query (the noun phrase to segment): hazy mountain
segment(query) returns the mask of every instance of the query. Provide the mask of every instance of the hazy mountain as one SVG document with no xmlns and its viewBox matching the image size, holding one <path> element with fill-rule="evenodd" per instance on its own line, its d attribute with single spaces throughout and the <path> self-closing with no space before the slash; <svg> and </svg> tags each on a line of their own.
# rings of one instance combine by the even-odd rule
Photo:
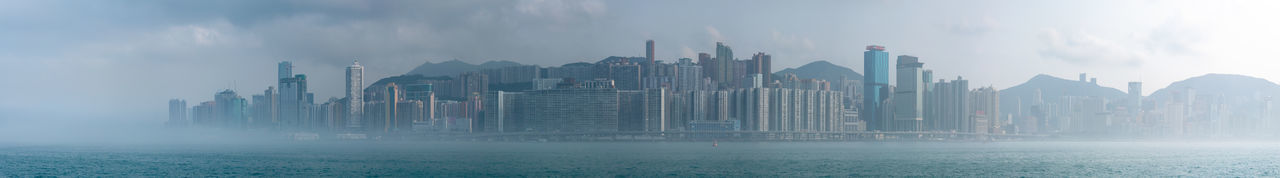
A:
<svg viewBox="0 0 1280 178">
<path fill-rule="evenodd" d="M 778 77 L 793 73 L 800 78 L 813 78 L 826 80 L 830 82 L 840 80 L 842 76 L 847 77 L 847 79 L 858 80 L 862 80 L 863 75 L 843 66 L 836 65 L 826 61 L 815 61 L 797 68 L 788 68 L 779 71 L 773 74 Z"/>
<path fill-rule="evenodd" d="M 1012 114 L 1017 112 L 1017 108 L 1018 100 L 1021 99 L 1024 106 L 1030 105 L 1033 100 L 1034 93 L 1038 88 L 1041 92 L 1041 96 L 1044 102 L 1049 103 L 1056 103 L 1063 96 L 1099 96 L 1114 100 L 1122 99 L 1126 94 L 1123 90 L 1101 86 L 1088 82 L 1083 82 L 1076 80 L 1070 80 L 1041 74 L 1032 78 L 1026 82 L 1000 91 L 1000 105 L 1002 112 Z"/>
<path fill-rule="evenodd" d="M 1206 74 L 1206 75 L 1189 78 L 1184 80 L 1172 83 L 1167 87 L 1155 91 L 1148 98 L 1154 100 L 1158 103 L 1172 98 L 1173 92 L 1185 94 L 1186 88 L 1191 88 L 1195 90 L 1197 96 L 1224 97 L 1230 101 L 1244 101 L 1256 99 L 1269 96 L 1273 97 L 1280 96 L 1280 85 L 1264 79 L 1247 76 L 1231 74 Z"/>
<path fill-rule="evenodd" d="M 396 83 L 400 84 L 411 83 L 416 82 L 422 80 L 450 80 L 453 78 L 450 76 L 438 76 L 426 77 L 421 75 L 415 74 L 407 74 L 405 75 L 395 76 L 384 78 L 378 80 L 373 83 L 366 86 L 367 88 L 371 88 L 374 86 L 379 86 L 384 85 L 388 83 Z"/>
<path fill-rule="evenodd" d="M 407 75 L 412 75 L 414 74 L 426 76 L 454 76 L 462 72 L 477 71 L 483 69 L 498 68 L 523 65 L 519 63 L 508 61 L 490 61 L 477 65 L 464 62 L 457 60 L 448 61 L 437 63 L 433 63 L 429 61 L 411 70 Z"/>
</svg>

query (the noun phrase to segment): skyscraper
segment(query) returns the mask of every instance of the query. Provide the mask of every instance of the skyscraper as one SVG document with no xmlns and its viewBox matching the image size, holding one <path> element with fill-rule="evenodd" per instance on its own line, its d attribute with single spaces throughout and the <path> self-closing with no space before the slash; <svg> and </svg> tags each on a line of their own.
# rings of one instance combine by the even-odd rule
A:
<svg viewBox="0 0 1280 178">
<path fill-rule="evenodd" d="M 890 96 L 887 94 L 888 82 L 888 59 L 889 55 L 883 46 L 873 45 L 866 47 L 864 54 L 864 77 L 863 82 L 864 86 L 863 95 L 863 107 L 860 111 L 859 117 L 868 123 L 867 130 L 888 130 L 888 122 L 882 120 L 883 110 L 882 102 Z"/>
<path fill-rule="evenodd" d="M 292 63 L 288 61 L 283 61 L 278 64 L 278 75 L 277 79 L 291 78 L 293 76 L 292 69 Z"/>
<path fill-rule="evenodd" d="M 923 86 L 921 94 L 922 93 L 924 97 L 922 100 L 924 102 L 922 116 L 922 123 L 924 130 L 932 130 L 931 122 L 933 122 L 933 120 L 937 120 L 937 98 L 935 88 L 933 81 L 933 70 L 923 70 L 921 73 L 921 78 Z"/>
<path fill-rule="evenodd" d="M 999 107 L 1000 103 L 999 91 L 992 87 L 988 86 L 972 90 L 968 97 L 970 110 L 968 113 L 974 119 L 966 120 L 972 124 L 971 132 L 978 133 L 997 133 L 1004 125 L 1004 121 L 1000 119 L 1001 112 Z"/>
<path fill-rule="evenodd" d="M 898 131 L 919 131 L 923 130 L 922 124 L 923 118 L 923 97 L 924 85 L 923 74 L 921 70 L 923 63 L 920 63 L 917 57 L 905 55 L 899 55 L 897 61 L 897 85 L 894 92 L 894 112 L 893 130 Z"/>
<path fill-rule="evenodd" d="M 215 95 L 215 111 L 214 115 L 217 116 L 220 123 L 215 123 L 216 127 L 230 128 L 235 129 L 241 129 L 245 128 L 247 121 L 246 112 L 247 104 L 244 98 L 241 97 L 232 90 L 225 90 L 216 94 Z"/>
<path fill-rule="evenodd" d="M 656 76 L 656 70 L 654 52 L 655 44 L 653 40 L 650 40 L 646 41 L 646 53 L 647 63 L 645 68 L 645 72 L 644 72 L 646 77 L 652 77 Z"/>
<path fill-rule="evenodd" d="M 675 89 L 677 91 L 682 91 L 701 90 L 702 80 L 702 67 L 693 63 L 692 59 L 686 58 L 681 58 L 677 64 Z"/>
<path fill-rule="evenodd" d="M 377 133 L 388 133 L 396 130 L 397 117 L 399 106 L 398 105 L 400 101 L 399 88 L 395 83 L 389 83 L 384 88 L 385 93 L 380 96 L 382 96 L 381 100 L 383 105 L 378 112 L 383 112 L 379 115 L 382 117 L 377 119 L 374 123 L 378 123 L 374 127 L 373 131 Z"/>
<path fill-rule="evenodd" d="M 753 55 L 751 60 L 748 69 L 749 70 L 748 74 L 759 74 L 762 76 L 761 81 L 766 84 L 772 82 L 771 63 L 771 55 L 767 54 L 763 52 L 760 52 Z"/>
<path fill-rule="evenodd" d="M 935 108 L 937 119 L 929 121 L 931 130 L 940 131 L 954 131 L 967 132 L 970 130 L 964 124 L 968 123 L 970 113 L 969 98 L 968 81 L 957 76 L 957 79 L 949 82 L 940 79 L 935 85 L 934 95 L 937 108 Z"/>
<path fill-rule="evenodd" d="M 363 68 L 356 60 L 352 65 L 347 67 L 346 72 L 346 80 L 345 85 L 347 102 L 346 109 L 347 119 L 346 127 L 349 129 L 358 129 L 362 126 L 360 124 L 362 120 L 364 104 L 363 95 Z"/>
<path fill-rule="evenodd" d="M 262 95 L 253 95 L 252 99 L 253 99 L 251 106 L 253 112 L 251 125 L 256 128 L 268 128 L 273 124 L 278 123 L 277 117 L 278 95 L 274 87 L 268 87 L 263 93 Z"/>
<path fill-rule="evenodd" d="M 186 125 L 188 121 L 187 120 L 187 105 L 185 100 L 177 99 L 171 99 L 169 102 L 169 119 L 167 124 L 172 127 L 181 127 Z"/>
<path fill-rule="evenodd" d="M 613 63 L 615 64 L 610 64 L 609 68 L 610 72 L 609 73 L 610 79 L 614 80 L 618 89 L 621 90 L 642 90 L 641 79 L 641 66 L 631 63 Z"/>
<path fill-rule="evenodd" d="M 277 110 L 280 127 L 287 128 L 298 128 L 305 127 L 309 118 L 309 109 L 312 102 L 308 95 L 306 76 L 300 74 L 293 77 L 281 79 L 279 83 L 279 96 Z"/>
<path fill-rule="evenodd" d="M 714 79 L 722 88 L 732 85 L 737 84 L 732 81 L 741 76 L 733 76 L 734 72 L 733 70 L 735 62 L 734 61 L 732 49 L 720 42 L 716 42 L 716 53 L 715 60 L 717 65 L 717 73 Z"/>
<path fill-rule="evenodd" d="M 1129 106 L 1129 111 L 1134 112 L 1141 110 L 1142 104 L 1141 106 L 1143 96 L 1142 95 L 1142 82 L 1128 82 Z"/>
<path fill-rule="evenodd" d="M 702 77 L 708 78 L 712 81 L 716 80 L 719 73 L 719 67 L 716 63 L 715 59 L 710 56 L 712 55 L 705 53 L 698 53 L 698 59 L 697 64 L 702 67 Z M 706 88 L 709 89 L 715 89 L 713 85 L 713 88 Z"/>
</svg>

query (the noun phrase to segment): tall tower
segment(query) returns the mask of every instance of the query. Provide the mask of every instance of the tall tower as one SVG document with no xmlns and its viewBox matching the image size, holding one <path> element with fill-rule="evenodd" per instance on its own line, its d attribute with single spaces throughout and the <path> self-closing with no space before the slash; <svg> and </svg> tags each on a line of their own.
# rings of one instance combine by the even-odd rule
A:
<svg viewBox="0 0 1280 178">
<path fill-rule="evenodd" d="M 1142 94 L 1142 82 L 1128 82 L 1129 106 L 1129 111 L 1134 112 L 1141 110 L 1142 104 L 1141 106 Z"/>
<path fill-rule="evenodd" d="M 277 79 L 280 79 L 289 78 L 293 77 L 292 68 L 293 67 L 291 62 L 287 61 L 283 61 L 278 64 L 278 75 Z"/>
<path fill-rule="evenodd" d="M 712 58 L 710 54 L 706 53 L 698 53 L 698 59 L 697 64 L 702 67 L 702 77 L 706 78 L 710 78 L 710 80 L 714 81 L 718 80 L 717 75 L 719 74 L 718 70 L 719 66 L 716 62 L 714 58 Z M 711 86 L 711 88 L 702 88 L 707 89 L 714 90 L 716 86 Z"/>
<path fill-rule="evenodd" d="M 863 82 L 864 86 L 863 107 L 860 111 L 859 117 L 868 124 L 867 130 L 875 130 L 888 131 L 888 122 L 884 121 L 882 116 L 883 106 L 880 104 L 889 97 L 888 92 L 883 90 L 888 89 L 888 59 L 889 55 L 883 46 L 872 45 L 866 47 L 864 54 L 864 78 Z"/>
<path fill-rule="evenodd" d="M 922 123 L 923 119 L 923 100 L 924 82 L 923 75 L 921 70 L 923 63 L 920 63 L 917 57 L 905 55 L 900 55 L 897 59 L 897 85 L 894 92 L 894 120 L 892 124 L 894 131 L 922 131 L 923 127 Z"/>
<path fill-rule="evenodd" d="M 348 102 L 346 110 L 347 118 L 346 128 L 350 129 L 358 129 L 362 126 L 360 124 L 362 120 L 364 104 L 363 95 L 363 66 L 359 65 L 358 60 L 353 62 L 353 65 L 347 67 L 346 72 L 346 97 Z"/>
<path fill-rule="evenodd" d="M 725 46 L 722 42 L 716 42 L 716 53 L 715 60 L 717 64 L 717 73 L 714 80 L 720 84 L 721 88 L 735 84 L 732 80 L 741 76 L 732 76 L 734 72 L 733 70 L 734 64 L 732 50 L 729 46 Z"/>
<path fill-rule="evenodd" d="M 767 54 L 763 52 L 759 52 L 752 56 L 751 66 L 747 67 L 749 71 L 748 74 L 762 74 L 762 79 L 761 77 L 762 82 L 766 84 L 772 82 L 771 75 L 771 55 Z"/>
<path fill-rule="evenodd" d="M 646 69 L 646 77 L 653 77 L 657 74 L 656 69 L 657 67 L 655 63 L 655 51 L 654 53 L 655 44 L 653 40 L 647 40 L 646 43 L 646 56 L 647 60 Z"/>
<path fill-rule="evenodd" d="M 169 119 L 167 124 L 172 127 L 179 127 L 186 126 L 188 121 L 187 120 L 187 116 L 188 114 L 187 109 L 187 105 L 185 100 L 177 99 L 171 99 L 169 102 Z"/>
<path fill-rule="evenodd" d="M 397 105 L 400 100 L 399 91 L 399 87 L 394 83 L 390 83 L 386 85 L 384 97 L 381 101 L 384 101 L 383 114 L 384 118 L 380 118 L 378 123 L 382 125 L 377 127 L 381 129 L 382 133 L 387 133 L 392 132 L 397 121 L 398 106 Z"/>
</svg>

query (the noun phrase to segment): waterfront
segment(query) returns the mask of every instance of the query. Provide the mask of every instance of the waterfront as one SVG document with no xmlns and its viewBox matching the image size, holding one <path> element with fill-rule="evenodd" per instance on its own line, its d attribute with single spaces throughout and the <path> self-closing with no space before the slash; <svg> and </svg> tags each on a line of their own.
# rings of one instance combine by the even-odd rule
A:
<svg viewBox="0 0 1280 178">
<path fill-rule="evenodd" d="M 1210 142 L 1176 143 L 1122 142 L 874 142 L 830 143 L 780 142 L 719 142 L 716 148 L 708 142 L 540 143 L 480 142 L 295 142 L 291 143 L 257 143 L 210 145 L 193 144 L 175 145 L 0 145 L 0 176 L 158 176 L 169 177 L 222 176 L 309 177 L 315 176 L 336 177 L 367 176 L 415 177 L 428 176 L 460 177 L 563 176 L 832 176 L 1097 176 L 1115 177 L 1154 176 L 1277 176 L 1280 165 L 1280 143 Z"/>
</svg>

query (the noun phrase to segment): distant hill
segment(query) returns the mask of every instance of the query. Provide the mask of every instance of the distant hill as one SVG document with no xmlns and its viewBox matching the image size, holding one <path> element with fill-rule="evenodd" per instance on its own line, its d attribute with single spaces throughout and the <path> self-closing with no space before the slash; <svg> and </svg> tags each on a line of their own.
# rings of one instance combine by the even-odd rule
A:
<svg viewBox="0 0 1280 178">
<path fill-rule="evenodd" d="M 827 61 L 815 61 L 797 68 L 787 68 L 774 73 L 775 76 L 783 76 L 786 74 L 795 74 L 800 78 L 811 78 L 820 79 L 828 81 L 838 81 L 843 77 L 847 77 L 847 79 L 856 80 L 862 80 L 863 75 L 845 67 L 833 64 Z"/>
<path fill-rule="evenodd" d="M 598 63 L 596 64 L 615 63 L 621 62 L 634 63 L 643 63 L 647 62 L 647 58 L 643 57 L 629 57 L 615 56 L 611 56 L 603 59 L 595 63 Z"/>
<path fill-rule="evenodd" d="M 1041 92 L 1041 96 L 1044 102 L 1049 103 L 1056 103 L 1063 96 L 1095 96 L 1107 98 L 1112 100 L 1116 100 L 1124 98 L 1126 93 L 1118 89 L 1096 85 L 1092 83 L 1065 79 L 1042 74 L 1032 78 L 1026 82 L 1000 91 L 1000 105 L 1002 112 L 1009 113 L 1015 113 L 1017 109 L 1018 100 L 1021 99 L 1024 106 L 1030 105 L 1035 92 L 1038 88 Z"/>
<path fill-rule="evenodd" d="M 1201 96 L 1222 97 L 1228 101 L 1256 101 L 1256 99 L 1263 97 L 1276 97 L 1280 96 L 1280 86 L 1272 82 L 1265 79 L 1241 75 L 1229 74 L 1206 74 L 1206 75 L 1189 78 L 1181 81 L 1175 82 L 1164 88 L 1155 91 L 1148 98 L 1160 103 L 1169 100 L 1175 92 L 1185 94 L 1186 88 L 1191 88 L 1195 90 L 1197 96 Z M 1227 104 L 1239 104 L 1229 102 Z"/>
<path fill-rule="evenodd" d="M 460 73 L 474 71 L 479 71 L 483 69 L 499 68 L 523 65 L 519 63 L 508 61 L 490 61 L 477 65 L 464 62 L 457 60 L 448 61 L 437 63 L 427 62 L 415 68 L 405 75 L 411 75 L 415 74 L 425 76 L 454 76 Z"/>
<path fill-rule="evenodd" d="M 411 83 L 423 80 L 450 80 L 453 78 L 450 76 L 438 76 L 426 77 L 421 75 L 415 74 L 405 74 L 407 75 L 394 76 L 380 79 L 371 84 L 366 86 L 366 90 L 375 86 L 380 86 L 384 85 L 388 83 L 399 83 L 397 84 Z"/>
</svg>

